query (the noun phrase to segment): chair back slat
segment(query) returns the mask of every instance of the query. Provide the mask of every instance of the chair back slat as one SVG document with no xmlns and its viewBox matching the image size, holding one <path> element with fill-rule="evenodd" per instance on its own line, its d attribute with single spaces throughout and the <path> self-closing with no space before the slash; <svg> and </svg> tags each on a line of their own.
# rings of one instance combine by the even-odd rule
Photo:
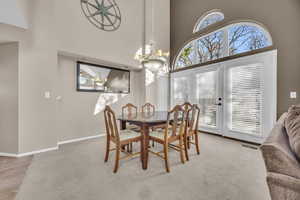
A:
<svg viewBox="0 0 300 200">
<path fill-rule="evenodd" d="M 180 105 L 176 105 L 172 110 L 168 112 L 167 122 L 167 126 L 171 126 L 170 129 L 168 128 L 165 129 L 165 138 L 168 137 L 168 134 L 171 129 L 171 136 L 179 136 L 179 135 L 184 133 L 185 127 L 186 115 L 186 111 Z"/>
<path fill-rule="evenodd" d="M 198 129 L 199 119 L 200 113 L 200 109 L 195 103 L 189 110 L 187 116 L 187 125 L 188 131 L 197 131 Z"/>
<path fill-rule="evenodd" d="M 142 113 L 154 113 L 155 111 L 155 106 L 149 103 L 146 103 L 146 104 L 142 106 Z"/>
<path fill-rule="evenodd" d="M 130 103 L 126 104 L 126 105 L 122 107 L 122 116 L 128 115 L 128 117 L 133 117 L 137 115 L 138 108 L 136 108 L 138 107 Z"/>
<path fill-rule="evenodd" d="M 104 111 L 105 123 L 107 135 L 108 137 L 115 138 L 117 140 L 119 140 L 119 134 L 116 119 L 115 114 L 111 108 L 109 107 L 111 106 L 106 106 Z"/>
</svg>

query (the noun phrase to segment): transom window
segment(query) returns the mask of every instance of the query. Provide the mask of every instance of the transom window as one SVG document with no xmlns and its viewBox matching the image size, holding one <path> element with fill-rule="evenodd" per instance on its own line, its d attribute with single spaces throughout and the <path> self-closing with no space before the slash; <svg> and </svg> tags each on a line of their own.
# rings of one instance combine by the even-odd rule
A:
<svg viewBox="0 0 300 200">
<path fill-rule="evenodd" d="M 199 19 L 194 28 L 193 32 L 195 33 L 202 30 L 211 25 L 220 21 L 224 20 L 224 14 L 222 12 L 215 10 L 213 10 L 201 17 Z"/>
<path fill-rule="evenodd" d="M 243 22 L 242 21 L 237 23 L 232 23 L 216 30 L 211 31 L 210 33 L 199 37 L 194 39 L 186 44 L 180 51 L 176 58 L 174 64 L 173 69 L 184 68 L 193 65 L 200 64 L 221 58 L 225 57 L 239 54 L 263 48 L 270 46 L 272 46 L 272 39 L 268 31 L 260 25 L 255 22 L 251 22 L 247 21 Z M 211 12 L 206 16 L 201 19 L 195 26 L 194 32 L 199 32 L 201 35 L 201 30 L 206 27 L 216 22 L 224 19 L 224 15 L 219 12 Z"/>
</svg>

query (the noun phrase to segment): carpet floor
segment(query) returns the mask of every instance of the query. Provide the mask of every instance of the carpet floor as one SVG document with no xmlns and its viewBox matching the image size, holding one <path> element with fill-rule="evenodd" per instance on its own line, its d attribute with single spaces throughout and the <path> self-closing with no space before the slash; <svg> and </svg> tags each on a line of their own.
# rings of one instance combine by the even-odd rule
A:
<svg viewBox="0 0 300 200">
<path fill-rule="evenodd" d="M 31 162 L 32 158 L 32 156 L 28 156 L 28 157 L 19 158 L 5 157 L 0 157 L 0 200 L 14 200 L 17 193 L 24 177 L 26 173 L 26 171 Z"/>
<path fill-rule="evenodd" d="M 101 138 L 93 140 L 65 145 L 61 146 L 59 150 L 36 155 L 33 160 L 17 196 L 17 200 L 115 200 L 119 199 L 132 200 L 159 200 L 157 199 L 189 200 L 270 200 L 267 185 L 265 180 L 266 174 L 264 164 L 259 150 L 242 147 L 241 143 L 220 137 L 206 134 L 201 134 L 201 155 L 197 156 L 193 146 L 190 152 L 190 161 L 185 164 L 181 164 L 178 151 L 170 150 L 170 161 L 171 173 L 166 173 L 163 160 L 151 154 L 147 171 L 142 170 L 140 159 L 136 158 L 121 161 L 121 165 L 117 174 L 113 174 L 114 153 L 111 153 L 108 163 L 104 163 L 105 138 Z M 160 151 L 158 143 L 155 148 Z"/>
</svg>

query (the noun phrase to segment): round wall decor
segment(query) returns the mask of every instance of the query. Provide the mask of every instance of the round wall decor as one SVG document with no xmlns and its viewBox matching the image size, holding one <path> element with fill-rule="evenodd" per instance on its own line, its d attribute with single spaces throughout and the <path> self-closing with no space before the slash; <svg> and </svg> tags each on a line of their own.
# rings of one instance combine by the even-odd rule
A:
<svg viewBox="0 0 300 200">
<path fill-rule="evenodd" d="M 118 6 L 114 0 L 81 0 L 81 4 L 82 10 L 87 19 L 94 25 L 98 28 L 105 31 L 114 31 L 118 29 L 120 27 L 121 23 L 121 14 L 120 10 Z"/>
</svg>

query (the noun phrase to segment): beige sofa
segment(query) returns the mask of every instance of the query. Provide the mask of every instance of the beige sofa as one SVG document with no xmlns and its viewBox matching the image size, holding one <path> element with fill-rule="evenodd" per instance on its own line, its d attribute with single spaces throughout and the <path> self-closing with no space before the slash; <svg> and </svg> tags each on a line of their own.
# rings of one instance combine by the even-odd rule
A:
<svg viewBox="0 0 300 200">
<path fill-rule="evenodd" d="M 286 116 L 286 112 L 280 118 L 271 132 L 270 135 L 261 147 L 262 154 L 265 162 L 267 173 L 267 182 L 269 187 L 270 193 L 272 200 L 300 200 L 300 163 L 295 156 L 291 150 L 288 137 L 284 125 L 284 120 Z"/>
</svg>

